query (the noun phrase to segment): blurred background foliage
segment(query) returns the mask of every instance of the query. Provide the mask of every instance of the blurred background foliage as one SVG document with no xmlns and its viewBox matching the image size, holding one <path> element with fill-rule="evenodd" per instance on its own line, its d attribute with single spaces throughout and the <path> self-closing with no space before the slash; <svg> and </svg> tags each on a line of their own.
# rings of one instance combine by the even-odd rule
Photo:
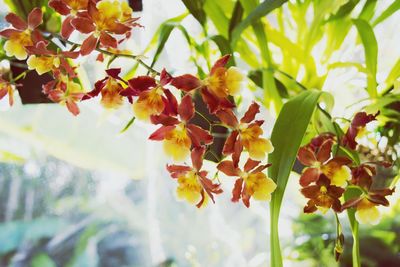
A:
<svg viewBox="0 0 400 267">
<path fill-rule="evenodd" d="M 231 203 L 227 194 L 214 206 L 200 211 L 176 201 L 173 191 L 175 186 L 164 171 L 165 159 L 158 144 L 149 144 L 146 140 L 151 128 L 137 121 L 123 134 L 118 133 L 133 116 L 129 107 L 110 113 L 103 112 L 96 103 L 82 103 L 82 114 L 75 119 L 57 105 L 40 105 L 22 106 L 19 102 L 11 109 L 0 103 L 0 222 L 0 266 L 67 267 L 124 266 L 266 266 L 269 261 L 267 206 L 255 203 L 249 210 Z M 381 111 L 380 121 L 359 148 L 365 160 L 393 160 L 395 168 L 385 181 L 395 183 L 399 165 L 400 109 L 400 54 L 398 30 L 400 1 L 354 0 L 329 1 L 325 0 L 218 0 L 145 0 L 143 13 L 138 13 L 146 30 L 134 30 L 132 41 L 125 44 L 133 53 L 148 56 L 146 60 L 157 69 L 166 68 L 175 74 L 191 72 L 205 78 L 213 61 L 223 54 L 233 54 L 232 64 L 241 68 L 249 78 L 248 90 L 236 99 L 236 103 L 249 102 L 255 95 L 268 109 L 263 111 L 267 124 L 265 130 L 268 134 L 283 103 L 304 90 L 316 89 L 328 92 L 314 116 L 305 139 L 325 130 L 333 122 L 343 125 L 358 110 L 365 109 L 369 112 Z M 339 264 L 334 261 L 335 220 L 333 216 L 305 215 L 300 212 L 303 204 L 296 177 L 290 179 L 282 211 L 281 234 L 285 266 L 351 266 L 351 237 L 348 224 L 344 228 L 346 249 Z M 383 267 L 400 266 L 400 204 L 398 192 L 391 200 L 392 205 L 378 226 L 360 228 L 362 266 Z M 81 83 L 91 90 L 90 84 L 103 77 L 104 65 L 89 60 L 80 62 Z M 8 7 L 24 17 L 32 5 L 46 5 L 46 1 L 0 1 L 2 26 L 6 26 L 3 19 Z M 129 66 L 124 72 L 126 78 L 147 72 L 136 64 L 117 59 L 111 66 Z M 61 18 L 46 7 L 46 30 L 57 31 Z M 230 181 L 225 181 L 225 192 L 230 190 Z M 0 59 L 8 59 L 1 48 Z"/>
</svg>

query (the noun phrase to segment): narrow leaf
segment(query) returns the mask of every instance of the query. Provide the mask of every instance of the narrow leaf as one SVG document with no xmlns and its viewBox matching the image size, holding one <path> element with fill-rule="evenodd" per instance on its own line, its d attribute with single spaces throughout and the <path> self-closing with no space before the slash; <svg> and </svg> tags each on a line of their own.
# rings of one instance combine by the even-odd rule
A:
<svg viewBox="0 0 400 267">
<path fill-rule="evenodd" d="M 376 78 L 377 68 L 377 64 L 378 46 L 376 38 L 372 28 L 369 23 L 362 19 L 353 19 L 353 22 L 357 29 L 364 47 L 364 50 L 366 66 L 368 72 L 367 77 L 367 90 L 371 98 L 375 98 L 377 95 L 377 85 Z"/>
<path fill-rule="evenodd" d="M 120 134 L 121 134 L 127 131 L 134 122 L 136 118 L 134 117 L 133 116 L 121 131 L 120 130 Z"/>
<path fill-rule="evenodd" d="M 393 14 L 399 10 L 400 8 L 400 0 L 396 0 L 384 11 L 382 13 L 378 18 L 376 18 L 372 24 L 373 28 L 374 27 L 388 18 Z"/>
</svg>

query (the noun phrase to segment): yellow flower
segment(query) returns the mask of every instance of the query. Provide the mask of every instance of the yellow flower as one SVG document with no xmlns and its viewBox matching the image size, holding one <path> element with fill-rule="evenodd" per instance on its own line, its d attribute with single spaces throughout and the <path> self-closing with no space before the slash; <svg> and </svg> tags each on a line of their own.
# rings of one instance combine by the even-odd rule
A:
<svg viewBox="0 0 400 267">
<path fill-rule="evenodd" d="M 101 100 L 101 104 L 106 108 L 111 109 L 120 107 L 123 103 L 123 98 L 119 93 L 122 88 L 120 84 L 113 78 L 110 77 L 107 81 L 106 85 L 104 87 L 101 91 L 102 98 Z"/>
<path fill-rule="evenodd" d="M 41 75 L 52 70 L 54 66 L 55 68 L 59 67 L 60 63 L 60 59 L 58 57 L 52 56 L 40 56 L 32 55 L 27 59 L 28 68 L 31 70 L 35 69 L 39 75 Z"/>
<path fill-rule="evenodd" d="M 375 204 L 369 201 L 368 199 L 364 198 L 359 204 L 358 202 L 357 209 L 355 215 L 356 218 L 359 223 L 366 224 L 370 224 L 374 225 L 378 224 L 381 218 L 381 215 L 378 209 Z"/>
<path fill-rule="evenodd" d="M 161 87 L 155 87 L 155 88 L 148 90 L 150 91 L 145 91 L 140 94 L 138 99 L 133 105 L 133 109 L 135 114 L 138 119 L 145 120 L 149 120 L 150 116 L 153 115 L 157 115 L 161 113 L 164 109 L 165 106 L 162 97 L 163 91 Z"/>
<path fill-rule="evenodd" d="M 261 138 L 260 137 L 263 133 L 263 131 L 259 125 L 255 124 L 249 125 L 245 123 L 241 123 L 239 127 L 240 136 L 244 147 L 248 152 L 250 157 L 255 160 L 260 160 L 264 159 L 267 153 L 273 152 L 274 148 L 272 144 L 269 139 Z"/>
<path fill-rule="evenodd" d="M 242 175 L 242 177 L 244 180 L 246 186 L 246 190 L 247 194 L 253 196 L 254 199 L 262 201 L 268 201 L 271 199 L 271 195 L 274 190 L 275 190 L 277 186 L 274 181 L 261 172 L 246 174 Z"/>
<path fill-rule="evenodd" d="M 74 11 L 76 11 L 81 10 L 87 8 L 88 2 L 88 0 L 62 0 Z"/>
<path fill-rule="evenodd" d="M 114 0 L 115 1 L 107 0 L 99 1 L 96 6 L 99 12 L 95 18 L 97 29 L 98 31 L 105 30 L 112 30 L 116 22 L 124 22 L 131 18 L 132 10 L 126 2 L 121 2 Z"/>
<path fill-rule="evenodd" d="M 321 171 L 331 180 L 331 184 L 339 187 L 343 187 L 346 185 L 347 181 L 351 179 L 352 175 L 351 173 L 351 169 L 347 166 L 345 165 L 341 165 L 333 161 L 321 167 Z"/>
<path fill-rule="evenodd" d="M 243 74 L 235 67 L 231 67 L 228 69 L 221 67 L 216 69 L 212 75 L 205 80 L 205 84 L 210 91 L 216 96 L 220 98 L 224 98 L 231 95 L 231 96 L 235 95 L 239 93 L 242 86 L 243 78 Z"/>
<path fill-rule="evenodd" d="M 30 32 L 31 31 L 27 30 L 22 32 L 14 33 L 10 36 L 9 40 L 6 41 L 4 45 L 4 49 L 6 53 L 9 57 L 15 56 L 18 60 L 23 60 L 27 58 L 27 51 L 25 50 L 25 46 L 29 46 L 33 45 L 33 43 L 31 39 Z"/>
<path fill-rule="evenodd" d="M 163 143 L 164 149 L 167 155 L 171 156 L 175 161 L 181 161 L 187 158 L 187 157 L 190 153 L 191 141 L 187 133 L 187 131 L 184 125 L 180 124 L 174 129 L 166 134 L 165 139 Z"/>
<path fill-rule="evenodd" d="M 187 201 L 192 204 L 197 204 L 201 199 L 201 193 L 203 189 L 202 185 L 200 183 L 196 173 L 194 171 L 190 171 L 181 176 L 176 180 L 178 181 L 177 194 L 178 197 Z M 207 198 L 205 198 L 206 202 Z"/>
</svg>

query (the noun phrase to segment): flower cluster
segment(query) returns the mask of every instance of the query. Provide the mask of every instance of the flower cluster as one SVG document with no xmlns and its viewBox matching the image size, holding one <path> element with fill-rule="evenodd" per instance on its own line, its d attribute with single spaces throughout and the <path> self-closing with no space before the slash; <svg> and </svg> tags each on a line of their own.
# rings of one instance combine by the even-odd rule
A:
<svg viewBox="0 0 400 267">
<path fill-rule="evenodd" d="M 40 75 L 51 75 L 54 79 L 43 85 L 43 93 L 53 101 L 65 105 L 74 116 L 80 113 L 78 103 L 101 96 L 101 105 L 107 109 L 116 109 L 128 102 L 136 118 L 158 126 L 148 139 L 163 142 L 164 152 L 175 161 L 184 162 L 191 155 L 192 162 L 188 165 L 168 165 L 167 169 L 178 182 L 177 196 L 200 207 L 204 206 L 210 198 L 214 202 L 214 195 L 222 193 L 221 185 L 213 179 L 207 178 L 208 172 L 201 170 L 205 156 L 213 152 L 211 147 L 214 142 L 213 126 L 217 125 L 225 127 L 228 134 L 222 153 L 226 159 L 218 164 L 217 169 L 229 176 L 237 177 L 233 191 L 232 201 L 241 199 L 245 205 L 249 206 L 251 197 L 258 200 L 268 200 L 276 187 L 275 183 L 262 172 L 269 166 L 261 163 L 273 149 L 271 142 L 263 136 L 262 125 L 264 121 L 254 119 L 260 111 L 258 104 L 252 103 L 240 121 L 236 116 L 234 97 L 239 94 L 244 80 L 243 74 L 235 67 L 227 67 L 231 55 L 226 55 L 217 60 L 203 80 L 189 73 L 174 77 L 164 69 L 159 73 L 133 56 L 132 57 L 150 70 L 150 74 L 136 77 L 126 80 L 120 76 L 122 68 L 111 68 L 106 70 L 105 77 L 94 84 L 94 88 L 88 92 L 81 87 L 73 60 L 90 54 L 95 51 L 99 53 L 97 60 L 104 60 L 104 55 L 119 56 L 129 56 L 129 54 L 118 54 L 118 45 L 131 36 L 131 29 L 140 26 L 127 3 L 114 0 L 51 0 L 48 5 L 64 17 L 60 35 L 39 30 L 43 15 L 41 9 L 36 8 L 28 15 L 28 23 L 11 12 L 6 18 L 13 28 L 1 31 L 0 35 L 7 39 L 5 49 L 8 55 L 25 61 L 29 70 L 34 70 Z M 194 118 L 197 113 L 206 118 L 200 112 L 196 97 L 206 104 L 207 113 L 216 121 L 207 120 L 209 127 L 200 126 Z M 6 82 L 1 80 L 0 97 L 9 94 L 12 100 L 12 87 Z M 81 44 L 72 42 L 68 39 L 75 30 L 86 37 Z M 57 46 L 56 38 L 72 46 L 68 50 Z M 239 166 L 240 158 L 248 155 L 242 171 Z"/>
<path fill-rule="evenodd" d="M 368 122 L 374 121 L 378 114 L 373 115 L 360 112 L 355 115 L 347 132 L 339 139 L 331 133 L 322 134 L 312 139 L 310 143 L 300 148 L 298 154 L 298 159 L 305 167 L 299 181 L 302 187 L 301 192 L 308 200 L 307 204 L 304 208 L 304 213 L 311 213 L 319 210 L 324 213 L 330 209 L 337 213 L 350 208 L 356 208 L 355 216 L 358 222 L 363 223 L 375 224 L 379 222 L 380 214 L 377 208 L 378 205 L 388 206 L 389 202 L 385 197 L 394 193 L 394 189 L 386 188 L 375 188 L 373 183 L 377 164 L 388 167 L 392 164 L 385 162 L 373 162 L 357 164 L 349 156 L 338 155 L 340 151 L 340 146 L 344 149 L 355 149 L 357 146 L 357 137 L 363 130 Z M 358 189 L 358 195 L 349 199 L 345 198 L 346 190 Z"/>
</svg>

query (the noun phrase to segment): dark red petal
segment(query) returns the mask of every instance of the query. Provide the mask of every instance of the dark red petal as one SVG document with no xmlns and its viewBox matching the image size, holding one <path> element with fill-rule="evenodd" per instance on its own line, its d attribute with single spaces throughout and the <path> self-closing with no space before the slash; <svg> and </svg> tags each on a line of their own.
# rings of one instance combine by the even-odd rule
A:
<svg viewBox="0 0 400 267">
<path fill-rule="evenodd" d="M 202 98 L 203 100 L 207 105 L 209 112 L 213 114 L 214 113 L 218 110 L 219 106 L 219 100 L 213 95 L 205 88 L 204 87 L 201 91 Z"/>
<path fill-rule="evenodd" d="M 234 187 L 232 191 L 232 196 L 231 201 L 234 202 L 238 202 L 241 196 L 243 183 L 243 179 L 241 178 L 235 181 Z"/>
<path fill-rule="evenodd" d="M 114 23 L 112 28 L 110 30 L 112 33 L 117 34 L 124 34 L 130 31 L 131 29 L 131 28 L 121 23 Z"/>
<path fill-rule="evenodd" d="M 232 159 L 235 166 L 239 166 L 238 165 L 240 159 L 240 156 L 243 150 L 243 145 L 241 140 L 240 138 L 235 142 L 234 149 L 232 156 Z"/>
<path fill-rule="evenodd" d="M 62 15 L 67 16 L 69 13 L 70 15 L 70 8 L 61 0 L 50 0 L 47 4 L 57 12 Z"/>
<path fill-rule="evenodd" d="M 175 118 L 164 114 L 159 114 L 161 115 L 153 115 L 149 118 L 151 118 L 151 123 L 154 124 L 161 124 L 165 126 L 169 126 L 177 124 L 181 122 L 179 120 Z"/>
<path fill-rule="evenodd" d="M 332 199 L 332 209 L 336 212 L 341 212 L 342 210 L 341 203 L 339 199 Z"/>
<path fill-rule="evenodd" d="M 186 173 L 187 172 L 192 170 L 192 168 L 188 166 L 176 165 L 167 165 L 167 170 L 171 175 L 171 177 L 176 178 L 177 178 L 181 175 Z"/>
<path fill-rule="evenodd" d="M 78 57 L 79 57 L 80 53 L 77 51 L 61 51 L 61 55 L 64 57 L 68 58 L 75 59 Z"/>
<path fill-rule="evenodd" d="M 204 190 L 201 190 L 201 198 L 200 200 L 196 205 L 197 208 L 202 208 L 200 207 L 204 204 L 205 198 Z M 213 198 L 212 200 L 214 201 Z"/>
<path fill-rule="evenodd" d="M 172 85 L 178 89 L 188 92 L 192 90 L 200 87 L 202 83 L 201 82 L 198 78 L 190 74 L 184 74 L 186 75 L 179 76 L 172 79 L 171 84 Z"/>
<path fill-rule="evenodd" d="M 316 164 L 317 160 L 314 153 L 307 147 L 301 147 L 298 152 L 298 153 L 297 157 L 302 164 L 306 166 L 312 166 L 315 162 Z"/>
<path fill-rule="evenodd" d="M 233 128 L 236 128 L 238 124 L 238 121 L 235 115 L 232 110 L 220 110 L 216 112 L 216 116 L 225 124 Z"/>
<path fill-rule="evenodd" d="M 234 147 L 239 133 L 237 132 L 239 131 L 233 131 L 229 136 L 225 142 L 222 153 L 225 155 L 229 155 L 233 153 L 234 151 Z"/>
<path fill-rule="evenodd" d="M 178 107 L 178 113 L 183 121 L 187 122 L 188 121 L 192 118 L 193 118 L 195 110 L 194 108 L 194 104 L 190 95 L 188 94 L 183 97 L 179 106 Z"/>
<path fill-rule="evenodd" d="M 368 196 L 368 200 L 373 203 L 380 205 L 387 206 L 389 206 L 389 202 L 384 196 L 378 195 L 373 195 L 369 194 Z"/>
<path fill-rule="evenodd" d="M 348 165 L 352 163 L 352 160 L 350 158 L 344 157 L 336 157 L 334 158 L 333 158 L 326 163 L 327 164 L 331 164 L 333 163 L 341 166 L 344 165 Z"/>
<path fill-rule="evenodd" d="M 250 157 L 245 164 L 244 166 L 244 170 L 245 172 L 249 172 L 260 164 L 260 161 L 256 161 L 251 159 Z"/>
<path fill-rule="evenodd" d="M 342 205 L 341 209 L 342 211 L 349 208 L 354 207 L 355 207 L 360 203 L 363 198 L 359 197 L 355 198 L 354 198 L 347 201 Z"/>
<path fill-rule="evenodd" d="M 61 31 L 61 36 L 64 38 L 68 39 L 74 30 L 75 28 L 72 26 L 71 21 L 74 18 L 71 16 L 69 16 L 63 21 Z"/>
<path fill-rule="evenodd" d="M 115 79 L 118 79 L 119 77 L 120 72 L 121 74 L 121 68 L 114 68 L 110 69 L 107 69 L 106 72 L 108 75 Z"/>
<path fill-rule="evenodd" d="M 80 32 L 83 33 L 87 34 L 93 32 L 96 28 L 93 24 L 93 23 L 90 19 L 81 17 L 76 17 L 71 20 L 71 23 L 74 28 Z"/>
<path fill-rule="evenodd" d="M 166 84 L 170 83 L 173 78 L 165 69 L 166 68 L 162 69 L 160 76 L 160 84 L 163 86 L 168 85 Z"/>
<path fill-rule="evenodd" d="M 360 112 L 356 114 L 353 119 L 351 125 L 357 127 L 363 127 L 370 122 L 374 120 L 376 120 L 376 118 L 379 114 L 379 112 L 375 114 L 368 114 L 364 112 Z"/>
<path fill-rule="evenodd" d="M 317 160 L 322 163 L 326 161 L 330 158 L 331 154 L 331 150 L 333 143 L 333 141 L 328 139 L 321 145 L 317 154 Z"/>
<path fill-rule="evenodd" d="M 80 54 L 84 56 L 89 54 L 94 50 L 95 50 L 98 40 L 93 34 L 92 34 L 83 41 L 80 52 L 82 53 Z"/>
<path fill-rule="evenodd" d="M 66 105 L 69 111 L 75 116 L 77 116 L 80 112 L 78 105 L 73 101 L 69 100 L 67 100 L 66 103 Z"/>
<path fill-rule="evenodd" d="M 345 190 L 345 189 L 340 187 L 334 186 L 329 186 L 328 189 L 328 193 L 332 198 L 339 199 L 343 194 Z"/>
<path fill-rule="evenodd" d="M 10 36 L 16 33 L 20 33 L 21 31 L 13 29 L 6 29 L 1 31 L 0 32 L 0 36 L 7 38 L 8 38 L 12 37 Z"/>
<path fill-rule="evenodd" d="M 312 213 L 318 210 L 317 209 L 317 208 L 315 204 L 314 200 L 309 200 L 303 210 L 305 214 L 306 213 Z"/>
<path fill-rule="evenodd" d="M 115 38 L 108 34 L 104 32 L 101 32 L 100 37 L 100 39 L 99 39 L 102 46 L 107 47 L 117 48 L 118 44 L 117 40 Z"/>
<path fill-rule="evenodd" d="M 261 172 L 267 168 L 273 165 L 271 164 L 264 164 L 266 165 L 261 165 L 254 169 L 251 173 L 256 173 Z"/>
<path fill-rule="evenodd" d="M 161 127 L 151 134 L 149 138 L 151 140 L 159 141 L 164 140 L 167 133 L 171 131 L 176 127 L 174 126 L 161 126 Z"/>
<path fill-rule="evenodd" d="M 40 25 L 43 21 L 43 14 L 40 8 L 38 7 L 36 7 L 29 13 L 28 18 L 28 25 L 30 29 L 34 29 Z"/>
<path fill-rule="evenodd" d="M 247 111 L 243 117 L 240 121 L 243 123 L 249 123 L 255 119 L 256 113 L 257 115 L 260 111 L 260 107 L 257 103 L 253 102 L 249 107 Z"/>
<path fill-rule="evenodd" d="M 6 15 L 5 20 L 11 24 L 14 28 L 22 31 L 26 29 L 27 29 L 28 26 L 26 22 L 23 20 L 17 15 L 13 13 L 8 13 L 10 14 Z"/>
<path fill-rule="evenodd" d="M 192 164 L 195 170 L 199 171 L 201 169 L 203 162 L 203 158 L 205 151 L 205 147 L 203 146 L 201 147 L 197 147 L 193 148 L 192 153 L 191 151 L 191 156 Z"/>
<path fill-rule="evenodd" d="M 176 116 L 178 113 L 178 102 L 176 98 L 171 92 L 170 90 L 166 89 L 164 89 L 164 93 L 166 97 L 164 114 L 165 113 L 167 115 L 171 115 Z"/>
<path fill-rule="evenodd" d="M 105 84 L 105 81 L 109 78 L 105 78 L 96 82 L 93 90 L 85 94 L 82 98 L 82 100 L 86 100 L 95 97 L 100 94 L 101 91 Z"/>
<path fill-rule="evenodd" d="M 227 161 L 223 161 L 218 164 L 217 169 L 225 174 L 229 176 L 239 176 L 240 172 L 240 169 L 237 167 L 233 165 L 235 164 L 231 161 L 225 160 Z"/>
<path fill-rule="evenodd" d="M 305 186 L 307 186 L 313 182 L 316 182 L 319 178 L 320 174 L 320 170 L 316 168 L 306 168 L 304 172 L 302 174 L 299 181 L 300 185 L 304 187 Z"/>
<path fill-rule="evenodd" d="M 307 198 L 311 198 L 312 199 L 317 197 L 320 193 L 320 187 L 316 185 L 310 185 L 312 186 L 308 186 L 301 189 L 301 193 Z"/>
<path fill-rule="evenodd" d="M 225 66 L 228 62 L 230 58 L 230 57 L 229 53 L 228 55 L 225 55 L 217 60 L 212 67 L 210 72 L 211 76 L 215 71 L 217 69 L 222 67 L 226 67 Z"/>
<path fill-rule="evenodd" d="M 128 85 L 129 83 L 130 87 L 141 92 L 147 90 L 156 86 L 157 85 L 155 80 L 153 77 L 147 76 L 138 76 L 138 77 L 128 80 Z"/>
<path fill-rule="evenodd" d="M 192 124 L 189 124 L 186 126 L 188 130 L 193 136 L 206 145 L 211 144 L 213 141 L 213 136 L 206 130 L 196 125 Z"/>
<path fill-rule="evenodd" d="M 241 196 L 243 204 L 248 208 L 250 207 L 250 197 L 252 196 L 247 193 L 246 184 L 244 184 Z"/>
</svg>

